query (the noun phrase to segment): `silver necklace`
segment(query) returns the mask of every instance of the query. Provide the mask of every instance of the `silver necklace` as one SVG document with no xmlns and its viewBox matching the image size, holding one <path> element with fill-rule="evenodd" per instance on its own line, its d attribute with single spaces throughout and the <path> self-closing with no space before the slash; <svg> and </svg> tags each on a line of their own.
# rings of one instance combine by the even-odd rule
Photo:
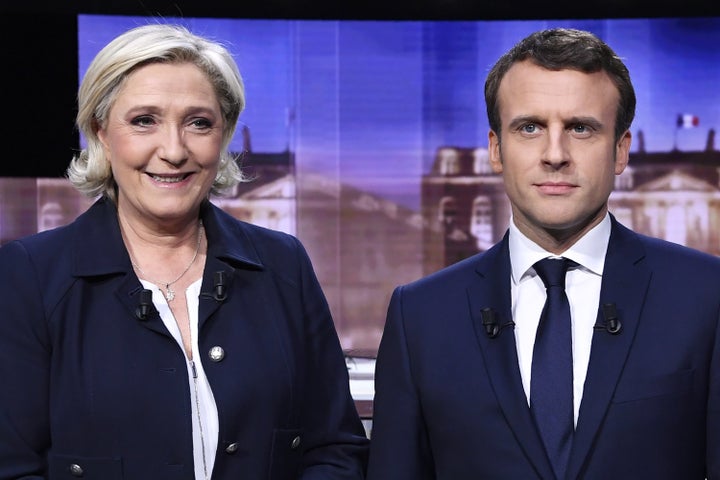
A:
<svg viewBox="0 0 720 480">
<path fill-rule="evenodd" d="M 157 285 L 169 303 L 175 298 L 175 291 L 170 287 L 175 283 L 181 279 L 189 270 L 194 263 L 198 255 L 200 249 L 202 237 L 202 233 L 203 227 L 201 221 L 198 228 L 198 234 L 196 250 L 190 262 L 184 270 L 180 274 L 180 275 L 170 282 L 160 282 L 150 279 L 139 266 L 138 264 L 131 260 L 132 266 L 147 280 Z M 162 292 L 163 288 L 163 284 L 166 291 Z"/>
</svg>

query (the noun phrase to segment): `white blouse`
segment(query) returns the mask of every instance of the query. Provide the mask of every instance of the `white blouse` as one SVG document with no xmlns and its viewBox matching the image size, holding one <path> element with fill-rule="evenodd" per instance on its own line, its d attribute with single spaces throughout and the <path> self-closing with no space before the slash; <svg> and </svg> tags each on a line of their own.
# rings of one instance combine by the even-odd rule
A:
<svg viewBox="0 0 720 480">
<path fill-rule="evenodd" d="M 209 480 L 211 476 L 218 442 L 219 430 L 219 424 L 217 408 L 214 397 L 200 358 L 198 343 L 198 320 L 199 298 L 202 280 L 200 279 L 190 285 L 185 293 L 187 302 L 191 333 L 192 359 L 188 358 L 184 348 L 179 328 L 164 296 L 158 287 L 153 283 L 140 279 L 144 287 L 151 290 L 153 302 L 163 322 L 176 341 L 185 356 L 190 387 L 190 398 L 192 409 L 193 446 L 195 479 L 200 480 Z"/>
</svg>

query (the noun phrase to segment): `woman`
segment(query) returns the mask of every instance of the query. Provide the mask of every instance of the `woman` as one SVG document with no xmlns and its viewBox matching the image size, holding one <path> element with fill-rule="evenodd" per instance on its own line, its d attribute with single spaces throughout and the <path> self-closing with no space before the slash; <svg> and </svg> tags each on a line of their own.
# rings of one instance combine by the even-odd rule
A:
<svg viewBox="0 0 720 480">
<path fill-rule="evenodd" d="M 245 180 L 227 149 L 245 102 L 242 79 L 230 54 L 223 46 L 194 35 L 180 26 L 150 25 L 129 30 L 108 44 L 91 63 L 79 89 L 77 123 L 88 145 L 70 164 L 67 177 L 82 192 L 99 200 L 72 224 L 5 245 L 0 251 L 0 371 L 4 379 L 0 394 L 0 479 L 198 479 L 360 479 L 364 475 L 367 440 L 350 396 L 347 371 L 329 310 L 305 250 L 294 237 L 237 221 L 207 201 L 209 196 Z"/>
</svg>

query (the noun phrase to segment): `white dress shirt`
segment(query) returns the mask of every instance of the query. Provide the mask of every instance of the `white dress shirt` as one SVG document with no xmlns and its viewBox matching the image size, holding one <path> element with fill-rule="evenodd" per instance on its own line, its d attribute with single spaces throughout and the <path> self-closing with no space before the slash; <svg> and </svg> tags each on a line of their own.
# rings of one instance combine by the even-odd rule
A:
<svg viewBox="0 0 720 480">
<path fill-rule="evenodd" d="M 611 228 L 610 216 L 606 214 L 605 218 L 570 248 L 561 255 L 575 262 L 580 266 L 568 271 L 566 278 L 566 291 L 570 305 L 572 326 L 573 386 L 574 396 L 574 419 L 576 426 L 589 361 L 592 338 L 597 317 L 603 269 Z M 522 380 L 528 403 L 530 402 L 531 369 L 535 336 L 546 297 L 546 291 L 544 285 L 532 266 L 539 260 L 554 255 L 544 250 L 521 233 L 511 220 L 509 230 L 509 250 L 512 270 L 511 278 L 512 312 L 518 359 Z"/>
<path fill-rule="evenodd" d="M 185 356 L 190 389 L 190 399 L 192 410 L 193 446 L 195 479 L 206 480 L 211 478 L 218 443 L 219 427 L 218 412 L 213 394 L 198 354 L 198 320 L 199 298 L 202 280 L 201 278 L 189 286 L 185 293 L 191 331 L 191 338 L 193 357 L 192 362 L 185 352 L 179 328 L 164 296 L 158 287 L 153 283 L 140 279 L 144 287 L 151 290 L 153 302 L 163 322 L 176 341 Z"/>
</svg>

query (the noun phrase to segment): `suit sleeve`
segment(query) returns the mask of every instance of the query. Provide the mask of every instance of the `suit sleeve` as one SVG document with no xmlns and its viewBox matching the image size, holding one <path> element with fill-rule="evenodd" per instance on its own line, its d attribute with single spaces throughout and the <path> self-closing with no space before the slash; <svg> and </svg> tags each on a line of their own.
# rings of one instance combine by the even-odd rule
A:
<svg viewBox="0 0 720 480">
<path fill-rule="evenodd" d="M 713 354 L 710 369 L 709 394 L 708 400 L 707 427 L 706 426 L 707 438 L 706 469 L 707 471 L 706 476 L 708 480 L 720 480 L 720 318 L 718 318 Z"/>
<path fill-rule="evenodd" d="M 305 326 L 304 371 L 305 384 L 303 388 L 305 393 L 303 416 L 306 430 L 300 479 L 305 480 L 361 480 L 365 478 L 368 449 L 368 441 L 350 392 L 348 371 L 333 320 L 325 297 L 304 247 L 296 239 L 302 274 L 302 297 Z"/>
<path fill-rule="evenodd" d="M 0 390 L 0 480 L 20 479 L 27 480 L 37 480 L 45 478 L 46 463 L 44 453 L 50 447 L 48 391 L 51 349 L 43 307 L 42 293 L 36 273 L 36 269 L 20 242 L 12 242 L 0 249 L 0 376 L 3 380 Z"/>
<path fill-rule="evenodd" d="M 368 480 L 427 480 L 434 479 L 434 466 L 419 395 L 412 375 L 411 364 L 412 360 L 408 349 L 403 312 L 403 287 L 398 287 L 393 293 L 390 303 L 384 330 L 378 353 L 375 375 L 375 391 L 370 456 L 368 471 Z"/>
</svg>

